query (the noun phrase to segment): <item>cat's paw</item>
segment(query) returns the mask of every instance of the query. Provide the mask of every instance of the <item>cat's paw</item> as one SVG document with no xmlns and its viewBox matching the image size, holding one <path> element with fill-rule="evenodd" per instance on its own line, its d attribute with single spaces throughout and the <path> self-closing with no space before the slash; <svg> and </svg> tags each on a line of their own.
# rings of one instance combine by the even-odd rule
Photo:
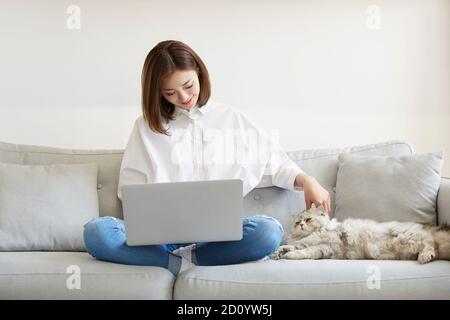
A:
<svg viewBox="0 0 450 320">
<path fill-rule="evenodd" d="M 274 260 L 278 260 L 279 259 L 288 252 L 294 250 L 295 250 L 295 246 L 291 245 L 281 245 L 276 251 L 270 255 L 270 258 Z"/>
<path fill-rule="evenodd" d="M 280 255 L 278 251 L 276 251 L 272 253 L 269 257 L 270 259 L 274 260 L 278 260 L 280 259 Z"/>
<path fill-rule="evenodd" d="M 423 250 L 418 256 L 418 262 L 421 264 L 425 264 L 431 261 L 435 258 L 435 253 L 433 249 L 429 249 L 431 250 Z"/>
<path fill-rule="evenodd" d="M 309 257 L 301 251 L 297 251 L 299 250 L 295 251 L 290 251 L 281 256 L 282 259 L 301 260 L 304 259 L 309 259 Z"/>
</svg>

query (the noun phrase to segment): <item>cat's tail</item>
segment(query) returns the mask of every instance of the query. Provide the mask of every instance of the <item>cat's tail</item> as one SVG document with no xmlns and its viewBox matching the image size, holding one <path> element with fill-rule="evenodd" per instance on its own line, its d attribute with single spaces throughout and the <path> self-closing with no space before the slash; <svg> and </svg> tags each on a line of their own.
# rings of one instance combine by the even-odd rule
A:
<svg viewBox="0 0 450 320">
<path fill-rule="evenodd" d="M 446 260 L 450 260 L 450 226 L 444 225 L 437 227 L 434 234 L 434 238 L 436 246 L 438 253 L 438 258 L 441 259 Z"/>
</svg>

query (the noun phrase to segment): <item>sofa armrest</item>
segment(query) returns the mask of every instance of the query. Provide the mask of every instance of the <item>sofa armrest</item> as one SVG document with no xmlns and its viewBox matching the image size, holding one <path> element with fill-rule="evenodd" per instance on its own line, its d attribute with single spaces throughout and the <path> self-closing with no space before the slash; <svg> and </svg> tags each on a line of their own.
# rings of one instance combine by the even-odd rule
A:
<svg viewBox="0 0 450 320">
<path fill-rule="evenodd" d="M 450 178 L 446 178 L 442 177 L 438 193 L 437 200 L 437 208 L 438 224 L 442 225 L 445 224 L 450 225 Z"/>
</svg>

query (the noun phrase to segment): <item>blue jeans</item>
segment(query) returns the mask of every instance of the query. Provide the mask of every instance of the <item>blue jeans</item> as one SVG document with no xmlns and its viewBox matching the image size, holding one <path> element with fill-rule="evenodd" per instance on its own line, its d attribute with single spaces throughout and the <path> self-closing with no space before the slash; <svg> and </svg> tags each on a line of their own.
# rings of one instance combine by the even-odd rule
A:
<svg viewBox="0 0 450 320">
<path fill-rule="evenodd" d="M 158 266 L 166 268 L 177 276 L 181 266 L 181 257 L 171 253 L 176 249 L 190 244 L 170 244 L 135 246 L 127 246 L 123 220 L 107 216 L 94 219 L 84 225 L 84 240 L 87 251 L 94 257 L 101 260 L 130 265 Z M 243 239 L 235 241 L 203 242 L 197 243 L 192 251 L 192 263 L 203 266 L 235 264 L 261 259 L 276 250 L 281 243 L 283 235 L 283 228 L 275 218 L 264 216 L 252 216 L 243 219 Z"/>
</svg>

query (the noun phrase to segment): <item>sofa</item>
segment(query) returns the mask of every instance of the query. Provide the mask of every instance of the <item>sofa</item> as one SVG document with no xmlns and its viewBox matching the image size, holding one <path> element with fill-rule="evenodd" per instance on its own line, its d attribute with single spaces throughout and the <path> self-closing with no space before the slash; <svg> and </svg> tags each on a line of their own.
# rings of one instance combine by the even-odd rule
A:
<svg viewBox="0 0 450 320">
<path fill-rule="evenodd" d="M 435 261 L 425 265 L 412 261 L 338 260 L 304 260 L 300 261 L 263 259 L 258 261 L 234 265 L 216 266 L 196 266 L 183 272 L 176 277 L 166 269 L 158 267 L 123 265 L 96 260 L 85 251 L 26 251 L 18 252 L 2 251 L 0 255 L 0 299 L 227 299 L 450 299 L 450 261 Z M 0 162 L 32 165 L 41 164 L 94 162 L 98 164 L 98 195 L 100 216 L 122 217 L 121 203 L 117 196 L 118 174 L 124 150 L 77 150 L 0 142 Z M 293 151 L 287 153 L 304 171 L 313 176 L 330 192 L 334 209 L 334 200 L 339 154 L 345 152 L 367 155 L 407 155 L 416 153 L 407 142 L 395 140 L 374 144 L 332 149 L 318 149 Z M 245 215 L 265 214 L 277 218 L 287 231 L 289 227 L 291 215 L 306 209 L 302 191 L 289 191 L 262 183 L 244 198 Z M 450 223 L 450 179 L 442 178 L 437 199 L 437 220 L 439 224 Z M 74 288 L 67 285 L 73 274 L 73 265 L 78 267 L 81 286 Z"/>
</svg>

